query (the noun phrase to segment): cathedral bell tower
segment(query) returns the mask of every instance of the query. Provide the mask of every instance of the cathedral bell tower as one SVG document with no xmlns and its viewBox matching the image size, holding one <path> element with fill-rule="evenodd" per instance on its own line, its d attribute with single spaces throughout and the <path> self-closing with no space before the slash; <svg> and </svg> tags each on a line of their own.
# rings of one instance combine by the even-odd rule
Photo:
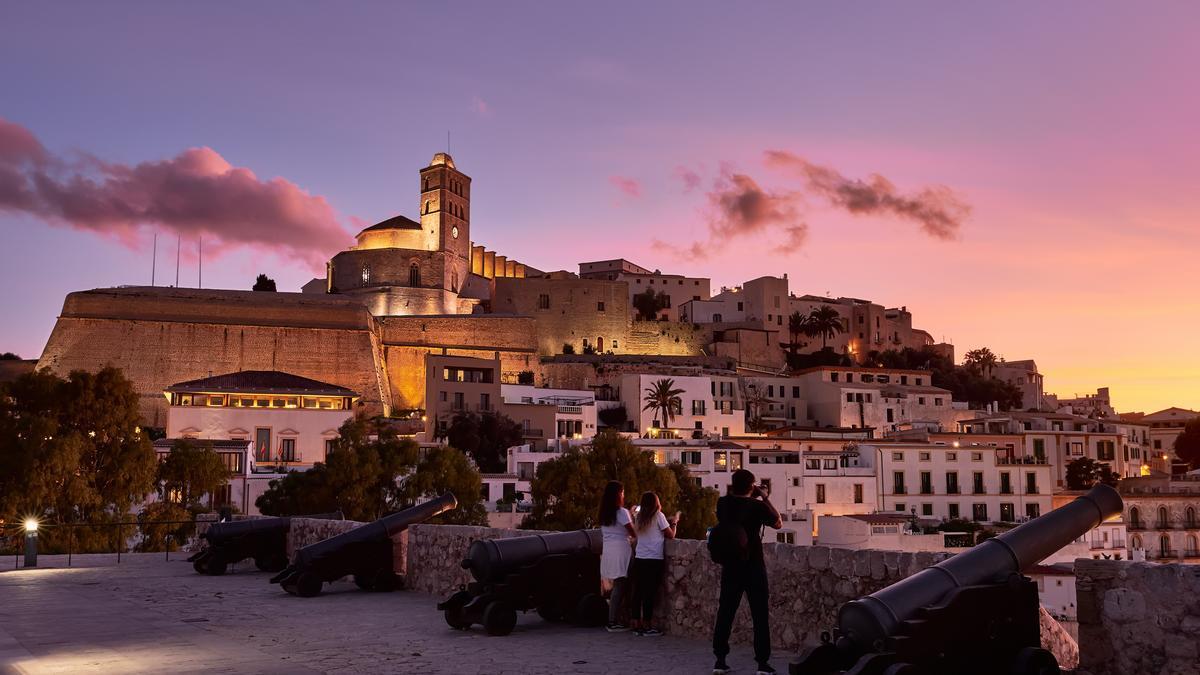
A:
<svg viewBox="0 0 1200 675">
<path fill-rule="evenodd" d="M 420 171 L 421 188 L 419 209 L 421 226 L 427 241 L 427 249 L 446 253 L 443 273 L 443 288 L 457 293 L 466 279 L 469 267 L 471 249 L 469 221 L 470 215 L 470 190 L 471 178 L 456 169 L 452 157 L 447 153 L 436 153 L 429 165 Z"/>
</svg>

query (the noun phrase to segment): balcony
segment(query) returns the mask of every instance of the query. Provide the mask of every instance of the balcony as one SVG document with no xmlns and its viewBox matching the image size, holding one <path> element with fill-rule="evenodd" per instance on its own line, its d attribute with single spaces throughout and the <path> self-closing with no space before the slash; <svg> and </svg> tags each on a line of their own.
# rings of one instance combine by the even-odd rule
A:
<svg viewBox="0 0 1200 675">
<path fill-rule="evenodd" d="M 523 438 L 544 438 L 544 434 L 542 429 L 530 428 L 523 428 L 522 431 Z"/>
<path fill-rule="evenodd" d="M 1132 521 L 1127 524 L 1127 529 L 1134 531 L 1141 531 L 1147 529 L 1145 523 L 1138 521 Z"/>
</svg>

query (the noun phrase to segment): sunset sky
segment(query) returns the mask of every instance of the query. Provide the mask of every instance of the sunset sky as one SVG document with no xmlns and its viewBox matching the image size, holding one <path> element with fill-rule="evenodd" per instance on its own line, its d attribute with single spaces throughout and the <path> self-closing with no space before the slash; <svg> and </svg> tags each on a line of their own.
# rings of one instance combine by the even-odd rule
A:
<svg viewBox="0 0 1200 675">
<path fill-rule="evenodd" d="M 176 236 L 184 241 L 180 285 L 197 284 L 196 240 L 205 236 L 204 286 L 248 289 L 260 271 L 296 291 L 360 228 L 396 214 L 417 215 L 417 170 L 448 145 L 460 169 L 473 176 L 472 239 L 538 268 L 576 270 L 580 261 L 624 257 L 647 267 L 712 278 L 714 289 L 759 276 L 788 274 L 793 292 L 865 298 L 913 311 L 915 325 L 965 350 L 985 345 L 1008 359 L 1036 358 L 1050 391 L 1069 397 L 1109 385 L 1118 410 L 1151 412 L 1174 404 L 1200 410 L 1200 3 L 1193 2 L 933 3 L 298 3 L 7 3 L 0 17 L 0 350 L 38 357 L 68 291 L 151 281 L 151 237 L 159 231 L 157 281 L 174 284 Z"/>
</svg>

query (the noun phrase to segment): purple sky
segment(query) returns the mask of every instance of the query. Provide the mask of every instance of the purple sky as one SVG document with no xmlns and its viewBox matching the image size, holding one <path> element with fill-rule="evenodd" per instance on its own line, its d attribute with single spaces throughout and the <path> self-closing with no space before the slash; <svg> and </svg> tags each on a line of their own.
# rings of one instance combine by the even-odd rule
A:
<svg viewBox="0 0 1200 675">
<path fill-rule="evenodd" d="M 161 189 L 156 204 L 180 210 L 160 217 L 159 281 L 174 282 L 174 231 L 208 232 L 227 241 L 205 255 L 205 286 L 246 289 L 262 271 L 291 291 L 309 279 L 328 242 L 396 213 L 416 215 L 417 170 L 446 144 L 473 182 L 472 239 L 541 269 L 575 269 L 579 261 L 624 256 L 648 267 L 712 277 L 715 287 L 788 271 L 794 291 L 863 297 L 913 310 L 916 324 L 964 350 L 985 344 L 1009 359 L 1036 358 L 1052 391 L 1068 395 L 1110 385 L 1121 410 L 1200 405 L 1200 360 L 1191 348 L 1200 329 L 1197 275 L 1190 272 L 1200 239 L 1199 4 L 1058 3 L 1051 7 L 936 3 L 887 3 L 799 7 L 783 4 L 251 3 L 246 4 L 108 3 L 8 6 L 0 12 L 0 120 L 37 138 L 62 189 L 33 207 L 0 207 L 1 350 L 37 357 L 69 290 L 150 282 L 150 228 L 120 221 L 112 197 L 143 199 L 148 180 Z M 80 207 L 70 178 L 82 171 L 120 183 Z M 949 238 L 929 236 L 929 208 L 955 211 Z M 232 167 L 248 169 L 226 182 L 173 182 Z M 258 213 L 257 227 L 229 226 L 229 211 Z M 195 257 L 186 257 L 179 281 L 196 284 Z M 771 149 L 802 159 L 788 166 L 765 161 Z M 847 189 L 871 187 L 869 203 L 851 201 Z M 829 170 L 833 182 L 816 183 L 806 169 Z"/>
</svg>

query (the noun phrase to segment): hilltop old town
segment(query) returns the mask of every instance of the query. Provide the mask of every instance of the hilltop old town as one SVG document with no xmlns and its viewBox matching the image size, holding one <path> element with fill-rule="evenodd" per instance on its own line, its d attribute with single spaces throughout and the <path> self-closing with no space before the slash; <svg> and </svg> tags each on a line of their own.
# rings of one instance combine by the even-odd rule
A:
<svg viewBox="0 0 1200 675">
<path fill-rule="evenodd" d="M 1108 387 L 1083 396 L 1057 395 L 1032 356 L 1009 361 L 980 344 L 959 352 L 920 324 L 920 308 L 808 293 L 801 275 L 759 276 L 732 287 L 713 288 L 708 278 L 675 274 L 646 259 L 587 260 L 548 272 L 521 262 L 517 243 L 489 248 L 472 231 L 472 178 L 444 151 L 414 176 L 415 210 L 363 228 L 349 249 L 330 252 L 325 274 L 294 292 L 277 291 L 264 274 L 252 290 L 130 285 L 69 293 L 40 359 L 0 361 L 10 403 L 26 395 L 38 377 L 69 383 L 114 377 L 164 468 L 198 449 L 220 460 L 212 483 L 169 477 L 127 506 L 129 514 L 297 515 L 336 508 L 354 520 L 374 520 L 398 504 L 421 503 L 454 484 L 459 500 L 457 523 L 503 528 L 569 529 L 593 526 L 593 498 L 562 471 L 586 475 L 589 453 L 634 452 L 649 467 L 670 468 L 677 480 L 660 490 L 664 511 L 683 510 L 679 537 L 702 539 L 734 471 L 750 469 L 780 512 L 782 527 L 764 529 L 764 541 L 790 547 L 944 555 L 958 553 L 1071 502 L 1098 482 L 1117 486 L 1124 508 L 1025 572 L 1036 582 L 1041 605 L 1070 643 L 1080 641 L 1081 594 L 1076 567 L 1082 560 L 1200 563 L 1200 453 L 1180 437 L 1200 432 L 1200 413 L 1178 407 L 1149 412 L 1118 411 Z M 439 458 L 463 469 L 380 505 L 343 499 L 344 491 L 379 478 L 362 473 L 321 501 L 312 495 L 321 475 L 341 471 L 333 456 L 375 444 L 412 448 L 410 485 Z M 797 648 L 816 636 L 792 625 L 778 641 Z M 54 510 L 24 505 L 53 522 Z"/>
</svg>

